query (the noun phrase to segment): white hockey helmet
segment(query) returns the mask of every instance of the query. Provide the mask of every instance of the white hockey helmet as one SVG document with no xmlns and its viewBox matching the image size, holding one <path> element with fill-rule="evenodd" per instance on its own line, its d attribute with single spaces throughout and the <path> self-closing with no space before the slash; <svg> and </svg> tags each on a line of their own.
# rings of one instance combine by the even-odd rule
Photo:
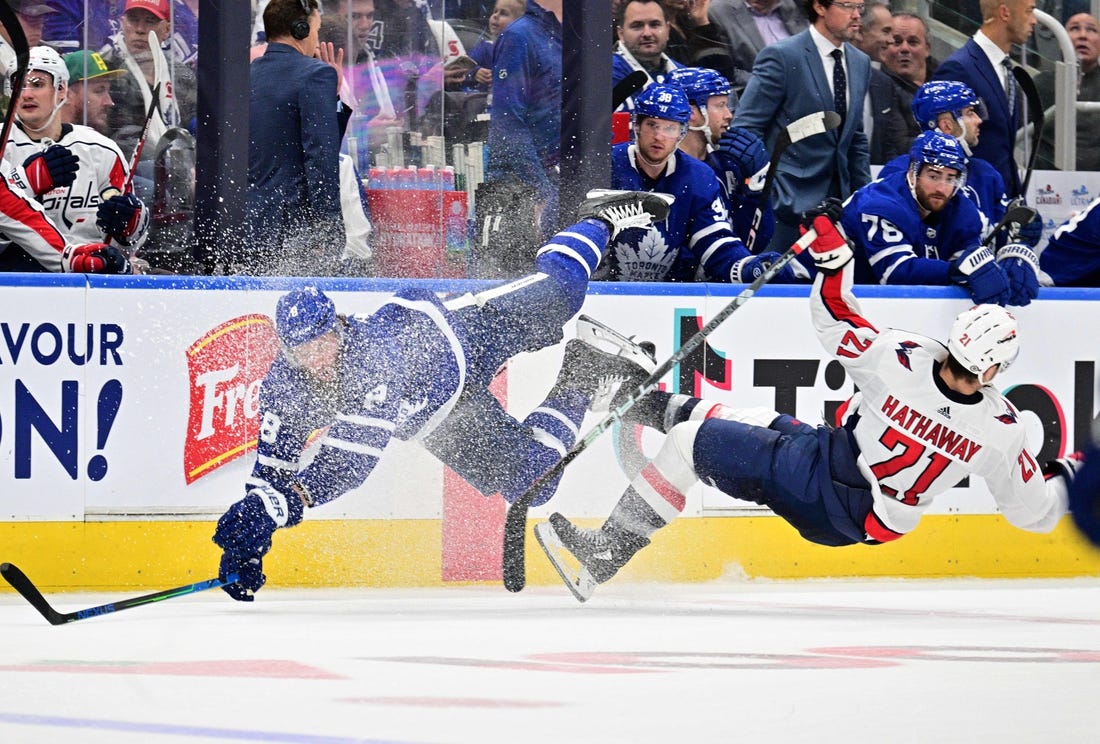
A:
<svg viewBox="0 0 1100 744">
<path fill-rule="evenodd" d="M 1019 344 L 1017 336 L 1017 322 L 1013 315 L 999 305 L 983 304 L 968 309 L 957 316 L 950 331 L 948 348 L 952 356 L 971 372 L 981 377 L 987 369 L 994 365 L 999 365 L 1000 372 L 1006 370 L 1016 358 L 1019 352 Z"/>
<path fill-rule="evenodd" d="M 55 89 L 60 90 L 62 84 L 67 84 L 69 80 L 68 68 L 56 50 L 46 46 L 37 46 L 30 49 L 27 70 L 29 75 L 33 71 L 42 71 L 51 75 Z"/>
</svg>

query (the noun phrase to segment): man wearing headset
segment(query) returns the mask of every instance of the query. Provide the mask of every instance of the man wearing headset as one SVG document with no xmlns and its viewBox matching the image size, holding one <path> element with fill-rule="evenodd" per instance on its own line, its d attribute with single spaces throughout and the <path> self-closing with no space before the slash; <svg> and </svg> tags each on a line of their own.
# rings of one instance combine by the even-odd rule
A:
<svg viewBox="0 0 1100 744">
<path fill-rule="evenodd" d="M 318 42 L 320 16 L 318 0 L 271 0 L 262 14 L 268 43 L 265 54 L 252 63 L 250 75 L 250 130 L 248 188 L 248 216 L 252 240 L 243 242 L 239 255 L 229 256 L 229 263 L 251 274 L 300 275 L 329 275 L 345 243 L 339 194 L 339 151 L 343 128 L 350 113 L 338 99 L 339 74 Z"/>
</svg>

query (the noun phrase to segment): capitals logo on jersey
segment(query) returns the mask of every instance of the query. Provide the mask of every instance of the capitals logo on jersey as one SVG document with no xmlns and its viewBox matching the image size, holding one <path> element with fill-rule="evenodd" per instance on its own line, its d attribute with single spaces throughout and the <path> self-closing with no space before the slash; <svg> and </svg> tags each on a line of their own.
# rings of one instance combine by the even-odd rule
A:
<svg viewBox="0 0 1100 744">
<path fill-rule="evenodd" d="M 908 370 L 912 371 L 910 356 L 912 349 L 919 347 L 918 343 L 910 341 L 900 342 L 896 350 L 898 362 Z"/>
</svg>

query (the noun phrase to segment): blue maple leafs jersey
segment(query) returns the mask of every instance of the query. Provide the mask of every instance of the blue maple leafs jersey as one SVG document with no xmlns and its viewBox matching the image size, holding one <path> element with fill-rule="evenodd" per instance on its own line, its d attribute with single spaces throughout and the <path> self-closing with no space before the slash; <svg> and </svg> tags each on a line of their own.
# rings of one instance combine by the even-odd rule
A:
<svg viewBox="0 0 1100 744">
<path fill-rule="evenodd" d="M 667 162 L 663 174 L 657 179 L 650 179 L 637 167 L 634 144 L 624 143 L 614 147 L 612 153 L 612 188 L 667 193 L 675 197 L 667 220 L 645 228 L 635 228 L 623 231 L 611 242 L 609 256 L 610 278 L 622 281 L 699 281 L 732 282 L 731 270 L 736 262 L 751 255 L 732 230 L 726 202 L 715 173 L 707 164 L 678 150 Z"/>
<path fill-rule="evenodd" d="M 1100 198 L 1097 198 L 1055 230 L 1046 246 L 1039 255 L 1041 269 L 1047 273 L 1057 286 L 1100 286 Z"/>
<path fill-rule="evenodd" d="M 847 236 L 855 245 L 856 283 L 950 285 L 949 266 L 953 257 L 980 244 L 982 231 L 982 218 L 973 202 L 957 193 L 943 209 L 921 221 L 916 201 L 909 189 L 905 172 L 896 172 L 857 190 L 846 203 L 841 223 Z"/>
</svg>

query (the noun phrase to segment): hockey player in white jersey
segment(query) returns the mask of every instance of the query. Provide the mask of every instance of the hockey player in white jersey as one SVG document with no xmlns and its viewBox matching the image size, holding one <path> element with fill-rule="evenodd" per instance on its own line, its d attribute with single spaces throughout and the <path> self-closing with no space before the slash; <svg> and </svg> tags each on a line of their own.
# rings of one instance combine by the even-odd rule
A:
<svg viewBox="0 0 1100 744">
<path fill-rule="evenodd" d="M 224 588 L 234 599 L 248 601 L 263 584 L 262 561 L 275 530 L 301 522 L 306 507 L 321 505 L 364 483 L 392 438 L 415 439 L 484 494 L 514 500 L 571 448 L 586 408 L 605 409 L 621 383 L 642 381 L 655 367 L 650 350 L 581 315 L 577 338 L 566 343 L 563 366 L 546 400 L 521 421 L 508 414 L 488 389 L 501 366 L 513 355 L 550 346 L 562 340 L 562 327 L 582 306 L 591 273 L 602 258 L 609 238 L 626 229 L 645 226 L 668 215 L 669 200 L 663 195 L 632 192 L 593 192 L 580 208 L 581 221 L 553 237 L 535 256 L 537 273 L 479 293 L 441 300 L 427 289 L 406 288 L 370 315 L 338 316 L 330 299 L 311 287 L 283 295 L 276 308 L 276 329 L 284 346 L 262 383 L 259 400 L 261 420 L 256 463 L 242 498 L 219 520 L 214 540 L 224 550 L 220 574 L 240 573 L 240 581 Z M 328 427 L 310 463 L 299 462 L 312 432 Z M 543 487 L 534 504 L 551 498 L 557 481 Z"/>
<path fill-rule="evenodd" d="M 66 99 L 69 72 L 64 62 L 53 48 L 38 46 L 31 49 L 25 85 L 16 105 L 16 119 L 3 154 L 6 167 L 17 185 L 40 201 L 46 213 L 70 243 L 117 242 L 132 257 L 147 239 L 150 213 L 133 193 L 127 193 L 128 166 L 118 146 L 111 140 L 90 127 L 61 122 L 60 111 Z"/>
<path fill-rule="evenodd" d="M 844 366 L 858 390 L 840 412 L 836 427 L 812 426 L 767 408 L 734 409 L 687 396 L 655 393 L 637 406 L 636 420 L 668 434 L 653 462 L 636 476 L 601 529 L 582 529 L 557 513 L 535 528 L 538 540 L 573 593 L 583 602 L 598 584 L 611 578 L 636 552 L 648 544 L 652 533 L 672 521 L 684 507 L 686 490 L 700 479 L 735 497 L 765 505 L 797 529 L 804 539 L 826 546 L 885 543 L 912 531 L 933 499 L 969 475 L 982 476 L 1005 518 L 1019 529 L 1050 532 L 1066 511 L 1068 490 L 1080 461 L 1070 456 L 1041 466 L 1027 448 L 1018 410 L 991 385 L 1016 357 L 1019 349 L 1016 319 L 999 305 L 977 305 L 957 315 L 945 344 L 913 332 L 877 328 L 863 316 L 851 290 L 854 276 L 851 248 L 826 215 L 812 219 L 817 238 L 809 250 L 818 272 L 811 295 L 811 317 L 823 347 Z"/>
<path fill-rule="evenodd" d="M 618 144 L 612 148 L 612 188 L 665 193 L 675 197 L 668 218 L 647 228 L 627 230 L 614 239 L 606 268 L 611 279 L 622 281 L 701 281 L 747 283 L 759 276 L 768 264 L 779 258 L 777 253 L 751 254 L 732 230 L 725 198 L 717 178 L 709 166 L 678 149 L 692 114 L 686 95 L 678 85 L 653 84 L 635 96 L 632 123 L 635 142 Z M 786 282 L 795 280 L 793 272 L 786 266 L 773 281 Z"/>
</svg>

